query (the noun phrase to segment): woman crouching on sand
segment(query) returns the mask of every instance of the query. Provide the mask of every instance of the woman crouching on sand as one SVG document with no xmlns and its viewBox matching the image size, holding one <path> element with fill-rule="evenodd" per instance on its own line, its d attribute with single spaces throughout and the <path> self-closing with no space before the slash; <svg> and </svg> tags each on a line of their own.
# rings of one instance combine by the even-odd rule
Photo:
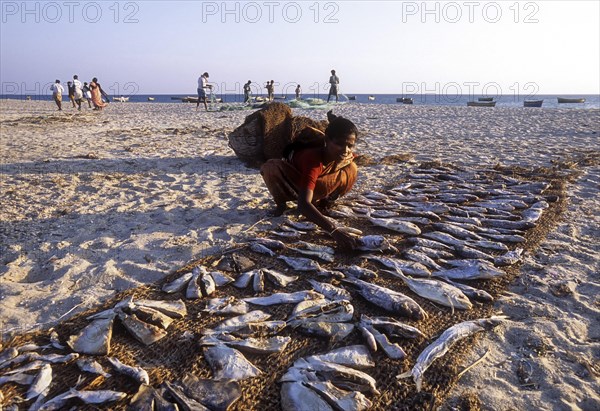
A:
<svg viewBox="0 0 600 411">
<path fill-rule="evenodd" d="M 355 249 L 357 245 L 355 238 L 338 228 L 324 216 L 316 206 L 327 208 L 338 198 L 351 190 L 357 178 L 358 170 L 354 160 L 355 156 L 352 151 L 355 146 L 358 133 L 357 127 L 348 119 L 333 115 L 331 111 L 327 113 L 329 124 L 324 134 L 315 128 L 307 127 L 294 142 L 285 148 L 283 159 L 271 159 L 262 165 L 261 174 L 277 206 L 274 215 L 281 215 L 287 209 L 286 201 L 297 201 L 299 212 L 326 231 L 333 237 L 342 249 Z"/>
</svg>

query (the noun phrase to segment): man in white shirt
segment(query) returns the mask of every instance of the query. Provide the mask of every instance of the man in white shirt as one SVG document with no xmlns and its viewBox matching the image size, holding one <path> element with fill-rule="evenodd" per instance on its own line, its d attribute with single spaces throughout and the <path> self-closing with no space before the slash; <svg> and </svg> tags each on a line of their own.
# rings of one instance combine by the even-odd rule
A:
<svg viewBox="0 0 600 411">
<path fill-rule="evenodd" d="M 63 86 L 60 84 L 60 80 L 57 79 L 53 85 L 50 88 L 53 93 L 53 98 L 55 102 L 58 107 L 58 110 L 61 111 L 62 109 L 62 94 L 64 90 Z"/>
<path fill-rule="evenodd" d="M 200 102 L 204 103 L 205 110 L 208 111 L 207 101 L 206 94 L 206 89 L 212 89 L 212 85 L 208 84 L 209 73 L 205 72 L 198 78 L 198 90 L 197 88 L 198 95 L 198 99 L 196 109 L 197 111 L 199 106 Z"/>
<path fill-rule="evenodd" d="M 81 109 L 81 104 L 83 96 L 82 85 L 82 84 L 78 79 L 78 75 L 73 75 L 74 99 L 77 104 L 79 112 Z"/>
</svg>

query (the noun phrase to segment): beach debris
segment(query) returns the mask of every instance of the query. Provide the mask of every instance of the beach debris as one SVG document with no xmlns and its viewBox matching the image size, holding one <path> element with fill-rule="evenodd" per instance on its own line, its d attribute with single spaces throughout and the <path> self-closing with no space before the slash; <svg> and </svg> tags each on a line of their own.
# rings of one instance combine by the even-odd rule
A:
<svg viewBox="0 0 600 411">
<path fill-rule="evenodd" d="M 427 318 L 427 313 L 411 298 L 399 292 L 358 279 L 350 278 L 341 281 L 354 285 L 361 296 L 371 303 L 380 307 L 390 312 L 416 320 Z"/>
<path fill-rule="evenodd" d="M 135 366 L 131 366 L 124 364 L 118 359 L 114 357 L 107 357 L 107 359 L 116 371 L 133 379 L 141 384 L 149 384 L 149 377 L 147 372 L 143 368 Z"/>
<path fill-rule="evenodd" d="M 233 380 L 237 381 L 258 376 L 263 372 L 246 359 L 242 353 L 235 349 L 222 344 L 216 345 L 204 348 L 204 356 L 213 372 L 213 378 L 216 380 Z"/>
<path fill-rule="evenodd" d="M 421 391 L 424 373 L 435 360 L 445 355 L 452 346 L 457 342 L 469 336 L 482 331 L 492 329 L 497 326 L 507 318 L 503 316 L 493 316 L 488 318 L 462 322 L 451 327 L 446 330 L 433 342 L 424 349 L 418 357 L 415 364 L 411 370 L 397 376 L 398 379 L 412 377 L 417 387 L 417 392 Z"/>
</svg>

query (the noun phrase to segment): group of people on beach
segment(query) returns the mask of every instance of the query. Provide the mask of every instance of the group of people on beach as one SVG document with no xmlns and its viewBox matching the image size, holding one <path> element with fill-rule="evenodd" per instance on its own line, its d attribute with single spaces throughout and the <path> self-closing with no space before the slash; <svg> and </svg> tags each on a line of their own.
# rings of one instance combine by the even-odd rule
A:
<svg viewBox="0 0 600 411">
<path fill-rule="evenodd" d="M 73 81 L 67 81 L 67 92 L 73 108 L 77 108 L 80 112 L 83 100 L 86 100 L 90 109 L 93 104 L 93 110 L 101 110 L 105 107 L 109 100 L 107 93 L 102 88 L 96 77 L 93 78 L 89 84 L 85 82 L 82 84 L 77 75 L 73 75 Z M 65 90 L 58 78 L 50 88 L 53 94 L 53 98 L 57 106 L 59 111 L 62 111 L 62 96 Z M 103 101 L 102 97 L 106 98 L 106 102 Z"/>
<path fill-rule="evenodd" d="M 208 83 L 209 76 L 209 72 L 204 72 L 198 79 L 198 89 L 197 87 L 198 98 L 196 108 L 197 111 L 201 103 L 203 103 L 206 111 L 208 111 L 207 96 L 207 91 L 211 92 L 213 87 L 212 85 Z M 339 78 L 336 74 L 336 70 L 331 70 L 331 75 L 329 81 L 330 87 L 327 101 L 328 103 L 333 96 L 338 103 L 338 92 Z M 252 81 L 248 80 L 243 87 L 244 103 L 251 103 L 252 97 L 252 92 L 251 87 Z M 267 92 L 267 102 L 271 102 L 275 100 L 274 91 L 274 79 L 266 82 L 265 88 Z M 302 88 L 300 84 L 298 84 L 295 90 L 295 97 L 297 100 L 301 99 Z"/>
</svg>

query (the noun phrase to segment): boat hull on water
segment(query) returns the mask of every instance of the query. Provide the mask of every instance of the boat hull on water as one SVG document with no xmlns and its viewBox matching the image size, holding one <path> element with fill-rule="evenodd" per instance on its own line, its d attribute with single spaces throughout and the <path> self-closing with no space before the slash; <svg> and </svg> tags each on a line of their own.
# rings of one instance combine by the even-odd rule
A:
<svg viewBox="0 0 600 411">
<path fill-rule="evenodd" d="M 493 101 L 493 97 L 479 97 L 478 100 L 480 102 L 491 102 Z"/>
<path fill-rule="evenodd" d="M 558 102 L 559 104 L 566 103 L 585 103 L 585 98 L 564 98 L 558 97 Z"/>
<path fill-rule="evenodd" d="M 525 100 L 524 103 L 524 107 L 542 107 L 543 101 L 544 100 Z"/>
<path fill-rule="evenodd" d="M 357 100 L 356 99 L 356 96 L 348 96 L 348 100 L 353 101 Z"/>
<path fill-rule="evenodd" d="M 496 103 L 495 101 L 470 101 L 472 102 L 467 102 L 467 106 L 470 107 L 495 107 Z"/>
<path fill-rule="evenodd" d="M 413 104 L 413 99 L 411 98 L 396 98 L 396 102 L 406 104 Z"/>
</svg>

